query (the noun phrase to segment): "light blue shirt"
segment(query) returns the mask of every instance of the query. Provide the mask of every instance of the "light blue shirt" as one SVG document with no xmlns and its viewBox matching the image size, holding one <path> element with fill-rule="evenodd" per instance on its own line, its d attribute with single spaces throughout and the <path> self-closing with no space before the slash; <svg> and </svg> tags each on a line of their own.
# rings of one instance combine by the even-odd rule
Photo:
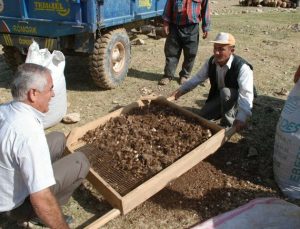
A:
<svg viewBox="0 0 300 229">
<path fill-rule="evenodd" d="M 20 206 L 28 195 L 42 190 L 55 184 L 49 149 L 44 132 L 42 121 L 43 114 L 25 103 L 19 102 L 11 102 L 0 106 L 0 212 L 8 211 Z"/>
</svg>

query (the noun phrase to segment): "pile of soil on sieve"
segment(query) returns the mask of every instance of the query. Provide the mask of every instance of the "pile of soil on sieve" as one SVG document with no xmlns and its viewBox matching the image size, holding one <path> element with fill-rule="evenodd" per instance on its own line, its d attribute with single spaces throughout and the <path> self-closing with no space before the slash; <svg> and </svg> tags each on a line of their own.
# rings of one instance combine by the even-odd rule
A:
<svg viewBox="0 0 300 229">
<path fill-rule="evenodd" d="M 198 120 L 183 115 L 173 108 L 165 106 L 152 102 L 150 105 L 133 109 L 128 113 L 115 118 L 110 119 L 107 123 L 102 126 L 97 127 L 95 130 L 89 131 L 83 136 L 82 140 L 94 146 L 101 152 L 106 152 L 106 155 L 110 154 L 112 158 L 110 165 L 116 167 L 114 169 L 128 171 L 136 178 L 152 176 L 172 163 L 205 141 L 212 136 L 211 131 L 201 126 Z M 92 164 L 101 159 L 101 155 L 97 155 L 97 158 L 89 158 Z M 96 165 L 94 170 L 97 171 Z"/>
</svg>

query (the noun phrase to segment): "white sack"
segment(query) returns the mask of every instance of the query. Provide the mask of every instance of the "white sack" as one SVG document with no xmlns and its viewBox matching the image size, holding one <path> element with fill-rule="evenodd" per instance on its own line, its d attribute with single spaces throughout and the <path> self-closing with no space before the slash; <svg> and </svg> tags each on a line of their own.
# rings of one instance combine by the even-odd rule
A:
<svg viewBox="0 0 300 229">
<path fill-rule="evenodd" d="M 300 79 L 294 87 L 290 93 L 282 111 L 280 118 L 277 125 L 274 148 L 273 163 L 274 176 L 277 183 L 280 188 L 285 195 L 291 198 L 300 199 Z"/>
<path fill-rule="evenodd" d="M 60 122 L 67 111 L 67 100 L 66 85 L 64 73 L 65 63 L 65 58 L 64 53 L 54 50 L 51 54 L 48 49 L 39 49 L 39 46 L 34 40 L 33 43 L 30 45 L 26 59 L 25 63 L 33 63 L 41 65 L 51 70 L 51 72 L 54 88 L 53 88 L 55 95 L 51 100 L 49 104 L 49 111 L 45 115 L 43 122 L 44 128 L 48 128 L 55 125 Z"/>
<path fill-rule="evenodd" d="M 280 199 L 274 198 L 259 198 L 253 200 L 246 204 L 238 208 L 220 215 L 212 218 L 204 222 L 193 227 L 192 229 L 260 229 L 264 228 L 281 229 L 300 229 L 300 207 Z"/>
</svg>

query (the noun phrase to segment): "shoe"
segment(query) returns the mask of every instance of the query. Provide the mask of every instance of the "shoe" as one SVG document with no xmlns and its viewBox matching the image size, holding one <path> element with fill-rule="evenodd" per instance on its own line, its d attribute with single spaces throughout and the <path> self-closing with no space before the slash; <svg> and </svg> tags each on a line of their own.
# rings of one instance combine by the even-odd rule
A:
<svg viewBox="0 0 300 229">
<path fill-rule="evenodd" d="M 188 78 L 186 77 L 180 77 L 179 80 L 179 84 L 182 85 L 187 81 L 188 81 Z"/>
<path fill-rule="evenodd" d="M 37 225 L 41 226 L 45 226 L 43 222 L 37 217 L 34 218 L 29 221 L 29 224 Z M 68 224 L 71 224 L 73 221 L 73 217 L 68 215 L 64 215 L 65 222 Z"/>
<path fill-rule="evenodd" d="M 17 226 L 20 228 L 26 228 L 26 229 L 30 228 L 34 228 L 35 225 L 32 223 L 28 221 L 17 221 Z"/>
<path fill-rule="evenodd" d="M 171 77 L 166 77 L 162 78 L 159 82 L 159 85 L 166 85 L 170 83 L 172 79 Z"/>
</svg>

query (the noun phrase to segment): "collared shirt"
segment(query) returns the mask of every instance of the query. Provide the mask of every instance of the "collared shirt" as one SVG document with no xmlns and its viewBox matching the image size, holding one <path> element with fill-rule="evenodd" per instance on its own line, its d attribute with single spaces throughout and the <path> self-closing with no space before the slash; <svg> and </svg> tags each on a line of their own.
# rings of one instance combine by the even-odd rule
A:
<svg viewBox="0 0 300 229">
<path fill-rule="evenodd" d="M 28 195 L 42 190 L 55 184 L 49 149 L 44 132 L 42 121 L 43 114 L 25 103 L 19 102 L 11 102 L 0 106 L 0 212 L 8 211 L 20 206 Z"/>
<path fill-rule="evenodd" d="M 206 32 L 210 30 L 210 25 L 211 21 L 210 18 L 209 1 L 207 0 L 167 0 L 167 2 L 164 9 L 163 18 L 165 21 L 178 25 L 185 25 L 198 23 L 202 20 L 202 32 Z"/>
<path fill-rule="evenodd" d="M 252 114 L 251 110 L 253 105 L 253 72 L 247 64 L 243 64 L 240 70 L 237 80 L 239 85 L 238 108 L 238 112 L 236 118 L 238 120 L 245 122 L 247 118 L 251 116 Z M 209 59 L 208 59 L 198 72 L 189 80 L 183 85 L 178 89 L 183 92 L 187 92 L 193 89 L 198 85 L 208 79 Z M 227 72 L 231 67 L 232 62 L 234 57 L 235 56 L 231 55 L 225 66 L 221 66 L 216 63 L 216 70 L 218 86 L 220 89 L 225 86 L 224 79 Z"/>
</svg>

